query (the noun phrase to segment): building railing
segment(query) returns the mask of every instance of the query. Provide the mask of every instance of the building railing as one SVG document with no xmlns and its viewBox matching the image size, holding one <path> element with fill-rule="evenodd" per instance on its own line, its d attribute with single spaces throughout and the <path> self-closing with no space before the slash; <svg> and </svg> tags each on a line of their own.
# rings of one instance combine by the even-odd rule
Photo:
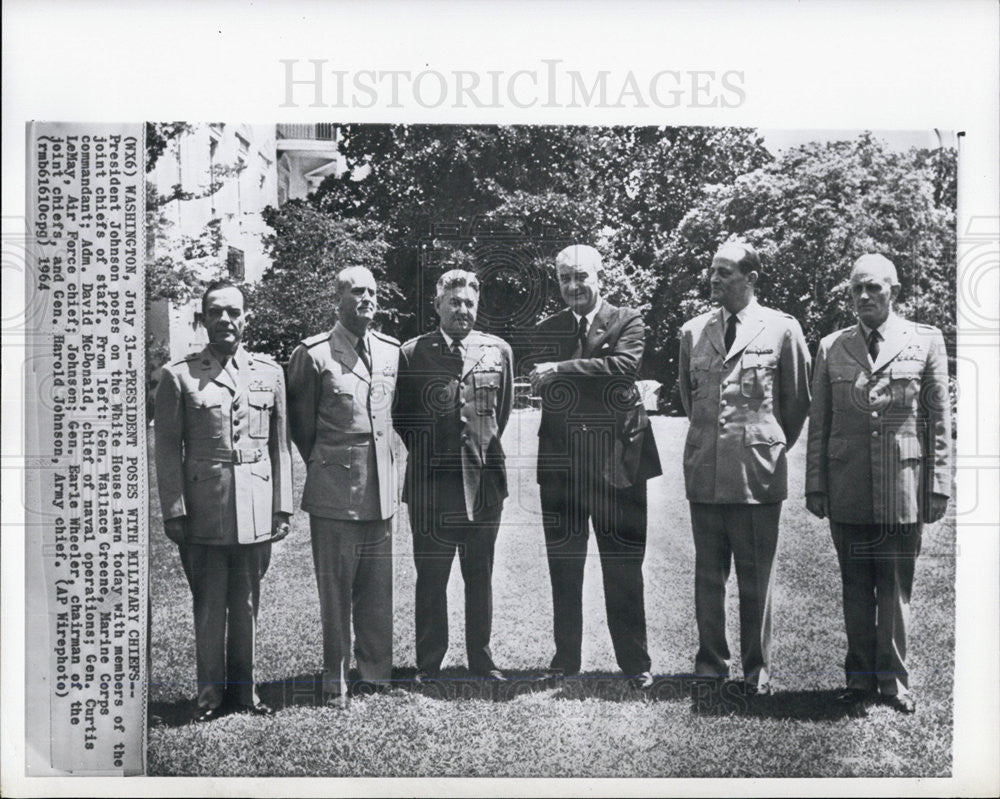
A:
<svg viewBox="0 0 1000 799">
<path fill-rule="evenodd" d="M 336 141 L 336 125 L 332 123 L 300 124 L 283 124 L 277 124 L 277 138 L 282 139 L 315 140 L 322 141 Z"/>
</svg>

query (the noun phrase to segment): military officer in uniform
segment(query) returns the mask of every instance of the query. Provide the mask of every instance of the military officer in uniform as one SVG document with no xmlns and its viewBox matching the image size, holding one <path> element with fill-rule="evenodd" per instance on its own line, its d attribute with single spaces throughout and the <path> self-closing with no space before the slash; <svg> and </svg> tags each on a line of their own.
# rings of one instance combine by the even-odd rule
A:
<svg viewBox="0 0 1000 799">
<path fill-rule="evenodd" d="M 372 272 L 362 266 L 342 269 L 336 278 L 337 320 L 332 330 L 306 339 L 292 353 L 288 373 L 292 438 L 308 467 L 301 508 L 310 514 L 312 549 L 319 594 L 323 636 L 323 692 L 328 702 L 347 697 L 353 619 L 357 680 L 351 687 L 355 692 L 381 690 L 390 685 L 392 660 L 392 522 L 397 506 L 398 483 L 392 445 L 391 411 L 398 363 L 399 341 L 370 328 L 377 308 L 376 285 Z"/>
<path fill-rule="evenodd" d="M 465 587 L 466 648 L 470 673 L 497 682 L 506 678 L 494 663 L 490 649 L 494 550 L 507 486 L 504 454 L 500 440 L 509 417 L 512 400 L 512 354 L 509 345 L 497 337 L 473 330 L 479 302 L 479 284 L 475 274 L 458 269 L 446 272 L 437 282 L 435 308 L 441 320 L 439 329 L 407 341 L 401 348 L 394 421 L 408 449 L 404 497 L 409 509 L 416 573 L 416 651 L 418 684 L 437 675 L 448 647 L 447 583 L 457 548 Z"/>
<path fill-rule="evenodd" d="M 194 599 L 199 721 L 208 721 L 235 707 L 266 716 L 272 712 L 258 697 L 253 671 L 260 581 L 269 566 L 271 543 L 287 536 L 292 508 L 292 481 L 285 408 L 285 386 L 281 367 L 268 357 L 247 352 L 240 344 L 246 319 L 242 290 L 225 280 L 208 285 L 202 300 L 203 318 L 210 342 L 204 350 L 164 366 L 155 401 L 155 460 L 166 536 L 179 545 L 181 559 Z"/>
<path fill-rule="evenodd" d="M 555 258 L 561 296 L 568 307 L 538 323 L 534 332 L 532 388 L 542 399 L 537 468 L 545 541 L 552 591 L 555 652 L 545 677 L 556 679 L 578 674 L 581 666 L 583 579 L 591 520 L 594 527 L 601 562 L 608 624 L 618 665 L 636 690 L 652 687 L 651 661 L 647 648 L 643 574 L 647 526 L 647 480 L 662 473 L 653 433 L 635 382 L 644 352 L 645 328 L 638 310 L 616 307 L 601 297 L 599 279 L 603 261 L 596 248 L 575 244 L 562 250 Z"/>
<path fill-rule="evenodd" d="M 916 710 L 906 662 L 909 607 L 916 559 L 920 549 L 923 523 L 937 521 L 944 515 L 951 491 L 950 446 L 950 406 L 946 352 L 941 332 L 932 326 L 912 323 L 894 314 L 892 307 L 900 289 L 896 269 L 885 256 L 870 254 L 856 260 L 849 280 L 858 323 L 822 339 L 816 358 L 807 453 L 806 497 L 808 510 L 820 518 L 828 517 L 842 576 L 844 613 L 848 643 L 845 665 L 847 687 L 837 700 L 858 716 L 878 692 L 886 703 L 905 714 Z"/>
<path fill-rule="evenodd" d="M 686 492 L 690 505 L 696 556 L 695 609 L 700 644 L 695 659 L 695 674 L 718 683 L 729 675 L 730 654 L 726 637 L 725 596 L 731 565 L 734 561 L 739 593 L 741 655 L 746 695 L 770 692 L 772 580 L 781 505 L 787 494 L 786 451 L 795 445 L 809 410 L 809 354 L 799 323 L 789 315 L 758 305 L 754 295 L 762 264 L 752 245 L 732 241 L 722 246 L 714 257 L 710 272 L 711 299 L 722 306 L 690 320 L 682 326 L 679 365 L 680 397 L 690 422 L 683 458 Z"/>
</svg>

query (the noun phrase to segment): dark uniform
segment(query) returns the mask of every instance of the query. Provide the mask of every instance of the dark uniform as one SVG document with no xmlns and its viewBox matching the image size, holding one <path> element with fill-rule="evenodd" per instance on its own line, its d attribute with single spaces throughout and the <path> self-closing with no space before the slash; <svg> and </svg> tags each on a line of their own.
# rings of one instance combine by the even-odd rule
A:
<svg viewBox="0 0 1000 799">
<path fill-rule="evenodd" d="M 406 341 L 401 350 L 394 422 L 409 451 L 403 500 L 408 503 L 417 576 L 416 595 L 416 653 L 418 670 L 433 673 L 439 669 L 448 647 L 447 583 L 457 547 L 465 585 L 466 641 L 469 670 L 483 675 L 495 668 L 489 647 L 492 615 L 491 581 L 495 546 L 503 501 L 507 494 L 505 461 L 500 439 L 510 414 L 512 397 L 512 354 L 509 345 L 500 338 L 472 330 L 464 340 L 464 359 L 451 353 L 441 332 L 437 331 Z"/>
<path fill-rule="evenodd" d="M 260 582 L 269 565 L 273 513 L 292 513 L 292 479 L 285 409 L 285 387 L 281 367 L 267 356 L 248 353 L 241 346 L 223 368 L 208 348 L 163 367 L 155 402 L 155 460 L 164 521 L 185 517 L 188 537 L 179 550 L 194 600 L 199 708 L 218 708 L 228 690 L 230 703 L 251 707 L 259 702 L 253 675 L 254 651 Z"/>
</svg>

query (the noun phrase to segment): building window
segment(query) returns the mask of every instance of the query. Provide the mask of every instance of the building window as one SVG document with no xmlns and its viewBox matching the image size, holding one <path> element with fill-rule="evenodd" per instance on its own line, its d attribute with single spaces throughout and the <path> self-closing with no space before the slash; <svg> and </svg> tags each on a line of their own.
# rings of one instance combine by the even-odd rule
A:
<svg viewBox="0 0 1000 799">
<path fill-rule="evenodd" d="M 235 247 L 229 246 L 227 249 L 227 266 L 230 279 L 241 281 L 245 279 L 245 256 L 243 250 Z"/>
</svg>

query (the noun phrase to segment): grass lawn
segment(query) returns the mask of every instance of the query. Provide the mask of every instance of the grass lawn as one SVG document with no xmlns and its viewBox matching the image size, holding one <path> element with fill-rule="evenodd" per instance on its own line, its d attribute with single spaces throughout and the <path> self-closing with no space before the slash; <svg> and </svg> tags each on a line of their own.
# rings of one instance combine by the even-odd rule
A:
<svg viewBox="0 0 1000 799">
<path fill-rule="evenodd" d="M 843 682 L 844 635 L 837 562 L 827 524 L 806 514 L 803 498 L 805 438 L 790 452 L 790 497 L 783 509 L 774 601 L 774 695 L 748 702 L 733 695 L 721 702 L 703 702 L 687 682 L 695 651 L 693 544 L 680 464 L 686 420 L 655 416 L 653 423 L 666 474 L 649 483 L 650 521 L 644 570 L 649 647 L 658 681 L 648 696 L 636 696 L 618 678 L 605 616 L 596 543 L 591 541 L 585 584 L 583 675 L 558 687 L 540 687 L 527 678 L 547 665 L 552 654 L 551 598 L 534 470 L 538 412 L 516 411 L 504 436 L 511 488 L 497 546 L 494 580 L 493 659 L 515 679 L 501 690 L 466 679 L 461 575 L 455 563 L 449 590 L 451 648 L 444 663 L 446 680 L 433 689 L 398 688 L 387 694 L 357 699 L 341 709 L 321 706 L 318 693 L 321 658 L 319 610 L 306 513 L 297 512 L 290 537 L 275 546 L 262 591 L 256 663 L 262 698 L 278 711 L 270 720 L 233 714 L 206 725 L 192 724 L 195 668 L 191 600 L 175 548 L 163 534 L 157 497 L 151 492 L 152 671 L 150 675 L 150 711 L 161 721 L 149 730 L 148 767 L 150 775 L 507 776 L 672 777 L 721 776 L 948 776 L 951 770 L 954 627 L 954 527 L 951 521 L 925 528 L 911 609 L 910 678 L 919 700 L 918 713 L 908 717 L 878 705 L 863 719 L 848 718 L 831 705 Z M 402 686 L 414 670 L 414 571 L 406 512 L 402 505 L 394 536 L 394 674 Z M 735 679 L 740 677 L 735 575 L 731 576 L 728 618 Z M 296 455 L 296 508 L 306 471 Z"/>
</svg>

